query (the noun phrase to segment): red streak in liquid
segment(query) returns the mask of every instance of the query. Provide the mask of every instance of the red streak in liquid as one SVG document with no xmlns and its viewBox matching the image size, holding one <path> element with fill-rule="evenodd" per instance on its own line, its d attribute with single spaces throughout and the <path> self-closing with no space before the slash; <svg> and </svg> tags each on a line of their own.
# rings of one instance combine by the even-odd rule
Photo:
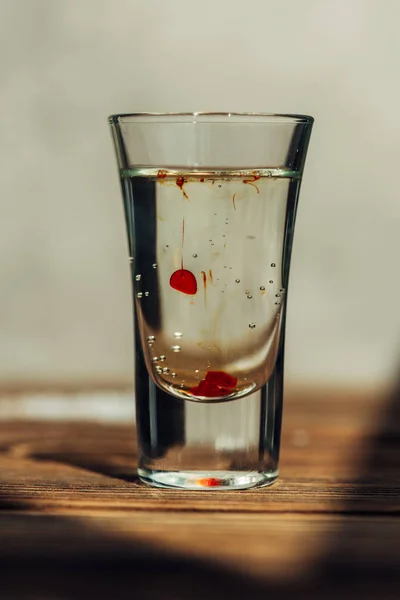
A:
<svg viewBox="0 0 400 600">
<path fill-rule="evenodd" d="M 181 190 L 185 198 L 188 199 L 188 195 L 187 194 L 183 188 L 185 181 L 184 177 L 181 176 L 176 179 L 176 184 Z"/>
<path fill-rule="evenodd" d="M 237 378 L 222 371 L 208 371 L 205 377 L 197 386 L 193 387 L 189 390 L 193 395 L 207 397 L 209 398 L 226 396 L 232 393 L 236 387 L 237 383 Z"/>
<path fill-rule="evenodd" d="M 253 178 L 251 179 L 247 179 L 243 180 L 243 181 L 244 184 L 248 184 L 255 188 L 257 191 L 258 194 L 259 192 L 259 188 L 255 184 L 254 182 L 260 179 L 260 175 L 256 175 L 258 174 L 255 172 L 253 172 Z"/>
</svg>

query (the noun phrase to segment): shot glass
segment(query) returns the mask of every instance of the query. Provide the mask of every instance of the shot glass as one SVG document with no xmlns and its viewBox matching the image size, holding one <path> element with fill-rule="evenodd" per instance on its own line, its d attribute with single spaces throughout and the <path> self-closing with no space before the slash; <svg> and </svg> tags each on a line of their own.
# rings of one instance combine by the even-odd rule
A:
<svg viewBox="0 0 400 600">
<path fill-rule="evenodd" d="M 138 474 L 141 480 L 153 486 L 201 490 L 241 489 L 272 484 L 278 475 L 282 412 L 285 315 L 292 244 L 299 191 L 313 120 L 311 116 L 299 115 L 239 113 L 201 113 L 161 114 L 135 113 L 109 116 L 122 188 L 133 290 L 135 357 L 135 388 L 138 453 Z"/>
</svg>

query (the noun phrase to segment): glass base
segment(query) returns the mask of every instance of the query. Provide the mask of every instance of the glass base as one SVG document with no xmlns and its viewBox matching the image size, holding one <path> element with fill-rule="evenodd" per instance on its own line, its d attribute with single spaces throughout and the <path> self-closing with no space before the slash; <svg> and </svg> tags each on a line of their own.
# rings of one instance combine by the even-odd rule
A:
<svg viewBox="0 0 400 600">
<path fill-rule="evenodd" d="M 163 488 L 174 488 L 199 491 L 240 490 L 256 487 L 268 486 L 274 483 L 278 476 L 278 471 L 262 473 L 255 471 L 251 472 L 245 471 L 167 471 L 138 468 L 138 474 L 141 481 L 151 486 Z"/>
</svg>

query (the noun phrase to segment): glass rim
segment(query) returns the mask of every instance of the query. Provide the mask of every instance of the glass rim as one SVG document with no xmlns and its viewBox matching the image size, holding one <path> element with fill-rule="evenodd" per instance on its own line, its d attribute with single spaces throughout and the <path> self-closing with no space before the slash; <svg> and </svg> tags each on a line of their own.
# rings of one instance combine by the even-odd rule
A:
<svg viewBox="0 0 400 600">
<path fill-rule="evenodd" d="M 110 125 L 116 125 L 122 123 L 155 123 L 188 124 L 198 124 L 202 123 L 215 124 L 237 123 L 244 124 L 256 123 L 261 124 L 313 124 L 314 119 L 311 115 L 296 114 L 257 112 L 136 112 L 132 113 L 121 113 L 113 114 L 108 117 L 108 121 Z"/>
</svg>

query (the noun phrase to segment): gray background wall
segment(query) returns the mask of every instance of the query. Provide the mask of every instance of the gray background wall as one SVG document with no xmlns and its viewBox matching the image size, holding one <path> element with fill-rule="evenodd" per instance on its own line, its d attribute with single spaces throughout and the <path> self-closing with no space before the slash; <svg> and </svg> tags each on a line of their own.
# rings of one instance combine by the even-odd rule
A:
<svg viewBox="0 0 400 600">
<path fill-rule="evenodd" d="M 372 386 L 390 383 L 399 362 L 400 298 L 399 255 L 400 202 L 398 188 L 400 121 L 399 35 L 400 5 L 396 0 L 245 0 L 202 0 L 4 0 L 0 5 L 0 383 L 82 382 L 87 383 L 122 383 L 132 380 L 132 318 L 125 232 L 115 162 L 105 117 L 111 112 L 201 110 L 304 112 L 314 115 L 316 120 L 301 196 L 291 275 L 288 324 L 287 377 L 290 382 L 322 382 Z"/>
</svg>

